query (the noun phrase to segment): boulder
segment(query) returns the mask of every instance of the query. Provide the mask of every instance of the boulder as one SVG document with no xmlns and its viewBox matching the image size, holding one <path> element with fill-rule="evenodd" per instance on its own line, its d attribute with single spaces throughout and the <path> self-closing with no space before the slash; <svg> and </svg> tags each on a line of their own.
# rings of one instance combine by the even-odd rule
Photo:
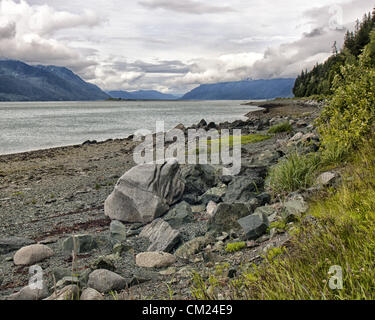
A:
<svg viewBox="0 0 375 320">
<path fill-rule="evenodd" d="M 194 219 L 191 206 L 187 203 L 183 201 L 172 208 L 163 218 L 164 221 L 168 222 L 171 227 L 174 228 L 178 228 L 182 226 L 187 223 L 194 221 Z"/>
<path fill-rule="evenodd" d="M 25 246 L 31 245 L 36 243 L 35 241 L 28 239 L 20 237 L 16 237 L 10 236 L 12 237 L 4 237 L 0 238 L 0 254 L 6 254 L 10 252 L 15 251 Z"/>
<path fill-rule="evenodd" d="M 27 246 L 20 249 L 16 252 L 13 258 L 14 264 L 17 265 L 32 265 L 36 263 L 44 260 L 50 257 L 54 254 L 52 249 L 44 245 L 39 244 L 35 244 L 33 245 Z"/>
<path fill-rule="evenodd" d="M 176 262 L 176 258 L 171 254 L 163 252 L 142 252 L 144 253 L 139 253 L 136 257 L 136 263 L 139 267 L 152 268 L 160 268 L 167 267 Z"/>
<path fill-rule="evenodd" d="M 180 240 L 181 235 L 180 235 L 179 231 L 172 229 L 168 223 L 161 219 L 156 219 L 150 224 L 144 227 L 142 231 L 139 236 L 148 238 L 151 243 L 147 251 L 159 251 L 170 252 L 176 245 Z"/>
<path fill-rule="evenodd" d="M 211 201 L 218 203 L 222 201 L 222 197 L 224 197 L 227 190 L 227 186 L 224 184 L 221 185 L 210 189 L 203 194 L 199 199 L 202 204 L 206 205 Z"/>
<path fill-rule="evenodd" d="M 148 223 L 159 217 L 168 211 L 169 207 L 179 201 L 183 194 L 184 190 L 184 184 L 180 178 L 180 170 L 178 162 L 174 159 L 170 159 L 162 164 L 144 164 L 136 166 L 123 175 L 117 183 L 113 192 L 105 201 L 105 214 L 113 220 L 117 220 L 132 223 Z"/>
<path fill-rule="evenodd" d="M 89 252 L 98 247 L 98 245 L 95 238 L 91 235 L 87 234 L 81 234 L 79 235 L 73 235 L 63 240 L 61 245 L 64 252 L 71 254 L 75 248 L 74 247 L 74 241 L 76 244 L 76 253 L 79 254 L 85 253 Z"/>
<path fill-rule="evenodd" d="M 220 203 L 217 207 L 213 215 L 208 222 L 208 230 L 212 231 L 216 233 L 229 232 L 232 230 L 240 230 L 241 226 L 238 224 L 237 220 L 244 217 L 249 216 L 252 212 L 250 206 L 244 203 L 232 203 L 234 204 L 226 203 Z"/>
<path fill-rule="evenodd" d="M 242 202 L 246 202 L 250 200 L 256 196 L 255 194 L 259 189 L 263 187 L 264 183 L 263 179 L 259 177 L 240 176 L 234 178 L 230 184 L 228 185 L 228 189 L 223 200 L 228 203 Z"/>
<path fill-rule="evenodd" d="M 124 289 L 127 284 L 127 280 L 119 275 L 111 271 L 103 269 L 98 269 L 89 274 L 88 287 L 92 288 L 102 293 L 106 293 L 111 291 L 120 290 Z"/>
<path fill-rule="evenodd" d="M 33 300 L 33 301 L 37 300 L 41 300 L 47 297 L 48 297 L 49 293 L 48 290 L 47 283 L 44 281 L 41 289 L 37 288 L 31 288 L 29 285 L 24 287 L 18 292 L 7 297 L 6 296 L 6 300 L 18 300 L 29 301 Z"/>
<path fill-rule="evenodd" d="M 266 214 L 264 213 L 255 213 L 253 214 L 245 217 L 238 220 L 238 224 L 241 226 L 244 233 L 244 240 L 253 240 L 257 239 L 262 236 L 266 232 L 268 227 L 269 227 L 269 222 Z"/>
<path fill-rule="evenodd" d="M 103 300 L 105 300 L 104 299 L 103 295 L 96 290 L 92 288 L 86 288 L 88 289 L 84 289 L 81 295 L 80 300 L 96 301 Z"/>
<path fill-rule="evenodd" d="M 289 142 L 296 142 L 301 140 L 303 136 L 303 133 L 301 132 L 296 133 L 292 138 L 290 138 Z"/>
</svg>

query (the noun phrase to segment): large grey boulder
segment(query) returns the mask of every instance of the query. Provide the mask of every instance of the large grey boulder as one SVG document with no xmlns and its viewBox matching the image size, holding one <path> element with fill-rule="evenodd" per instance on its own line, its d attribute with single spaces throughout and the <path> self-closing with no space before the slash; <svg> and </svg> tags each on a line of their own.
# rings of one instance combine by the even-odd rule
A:
<svg viewBox="0 0 375 320">
<path fill-rule="evenodd" d="M 88 286 L 89 287 L 94 289 L 101 293 L 105 293 L 116 290 L 121 290 L 125 288 L 127 284 L 127 280 L 119 275 L 111 271 L 103 269 L 99 269 L 94 271 L 89 275 Z"/>
<path fill-rule="evenodd" d="M 292 222 L 297 220 L 301 218 L 303 214 L 307 212 L 308 208 L 309 208 L 307 203 L 302 199 L 294 199 L 296 200 L 291 200 L 287 201 L 284 205 L 284 209 L 282 213 L 282 216 L 286 222 Z"/>
<path fill-rule="evenodd" d="M 148 238 L 151 244 L 147 250 L 149 252 L 155 251 L 159 251 L 170 252 L 176 245 L 180 240 L 181 236 L 179 231 L 172 229 L 170 225 L 166 222 L 161 219 L 156 219 L 150 224 L 144 227 L 142 231 L 139 236 Z"/>
<path fill-rule="evenodd" d="M 25 246 L 32 245 L 30 244 L 35 244 L 36 242 L 32 240 L 24 238 L 11 236 L 12 237 L 4 237 L 0 238 L 0 254 L 6 254 L 10 252 L 15 251 Z"/>
<path fill-rule="evenodd" d="M 269 227 L 269 222 L 266 214 L 264 213 L 255 213 L 255 214 L 247 216 L 238 220 L 238 224 L 242 227 L 243 233 L 244 231 L 245 240 L 254 240 L 260 237 L 266 232 L 268 227 Z"/>
<path fill-rule="evenodd" d="M 114 190 L 105 202 L 105 214 L 113 220 L 117 220 L 130 223 L 148 223 L 159 217 L 168 211 L 169 207 L 178 201 L 183 195 L 185 185 L 180 178 L 180 168 L 178 163 L 174 158 L 161 164 L 144 164 L 136 166 L 124 174 L 117 183 Z"/>
<path fill-rule="evenodd" d="M 228 203 L 220 203 L 217 207 L 213 215 L 208 222 L 208 230 L 216 233 L 229 232 L 232 230 L 239 230 L 240 226 L 237 221 L 237 220 L 241 218 L 249 215 L 253 212 L 250 205 L 243 203 L 236 203 L 232 204 Z"/>
</svg>

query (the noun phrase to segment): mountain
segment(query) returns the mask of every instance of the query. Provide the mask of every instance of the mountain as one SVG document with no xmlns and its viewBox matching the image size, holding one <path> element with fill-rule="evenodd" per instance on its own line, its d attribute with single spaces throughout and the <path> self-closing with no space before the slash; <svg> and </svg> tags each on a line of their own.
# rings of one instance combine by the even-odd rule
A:
<svg viewBox="0 0 375 320">
<path fill-rule="evenodd" d="M 0 101 L 83 101 L 104 100 L 110 97 L 97 86 L 86 82 L 67 68 L 54 66 L 42 66 L 40 65 L 32 66 L 17 60 L 0 60 Z"/>
<path fill-rule="evenodd" d="M 248 80 L 233 82 L 228 82 L 212 84 L 203 84 L 184 95 L 181 99 L 184 100 L 249 100 L 272 99 L 278 97 L 293 97 L 292 89 L 294 85 L 295 79 L 287 78 L 285 79 L 255 80 Z"/>
<path fill-rule="evenodd" d="M 130 92 L 126 91 L 111 91 L 107 92 L 112 98 L 128 100 L 176 100 L 179 98 L 175 96 L 170 94 L 164 94 L 160 92 L 153 90 L 141 90 L 139 91 Z"/>
</svg>

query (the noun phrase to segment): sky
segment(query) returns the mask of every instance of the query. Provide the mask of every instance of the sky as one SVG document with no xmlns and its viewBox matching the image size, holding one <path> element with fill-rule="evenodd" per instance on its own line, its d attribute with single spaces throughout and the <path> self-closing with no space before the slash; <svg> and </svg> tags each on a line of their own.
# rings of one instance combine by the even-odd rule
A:
<svg viewBox="0 0 375 320">
<path fill-rule="evenodd" d="M 332 45 L 336 41 L 339 49 L 342 45 L 346 30 L 352 30 L 356 19 L 375 8 L 375 0 L 225 0 L 88 0 L 84 1 L 68 0 L 0 0 L 0 58 L 21 60 L 30 64 L 58 65 L 69 68 L 85 80 L 95 84 L 105 90 L 157 90 L 165 93 L 182 94 L 201 84 L 250 79 L 263 79 L 295 77 L 304 69 L 309 69 L 318 62 L 322 62 L 332 54 Z"/>
</svg>

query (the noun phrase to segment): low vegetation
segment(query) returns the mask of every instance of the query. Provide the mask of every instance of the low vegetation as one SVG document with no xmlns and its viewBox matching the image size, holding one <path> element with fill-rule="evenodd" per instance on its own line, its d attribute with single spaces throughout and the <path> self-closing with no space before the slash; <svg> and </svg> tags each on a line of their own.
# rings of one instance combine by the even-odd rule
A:
<svg viewBox="0 0 375 320">
<path fill-rule="evenodd" d="M 292 126 L 289 122 L 285 122 L 283 123 L 277 124 L 271 127 L 268 131 L 269 134 L 273 134 L 285 132 L 291 132 L 293 130 Z"/>
</svg>

